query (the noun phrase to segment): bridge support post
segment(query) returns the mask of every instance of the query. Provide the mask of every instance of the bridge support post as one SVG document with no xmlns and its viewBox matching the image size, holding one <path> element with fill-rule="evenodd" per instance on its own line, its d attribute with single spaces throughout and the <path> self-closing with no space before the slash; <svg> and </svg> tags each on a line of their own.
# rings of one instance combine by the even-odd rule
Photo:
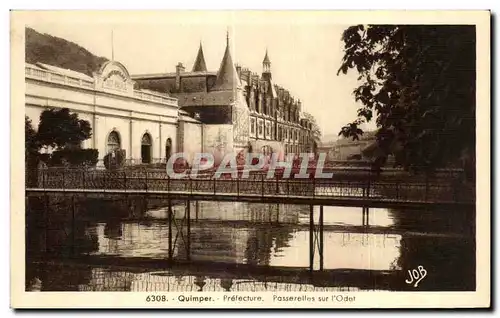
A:
<svg viewBox="0 0 500 318">
<path fill-rule="evenodd" d="M 362 210 L 362 226 L 364 227 L 366 226 L 365 213 L 365 208 L 363 205 Z"/>
<path fill-rule="evenodd" d="M 239 197 L 240 192 L 239 187 L 239 174 L 236 180 L 237 195 Z"/>
<path fill-rule="evenodd" d="M 170 198 L 168 201 L 168 246 L 168 260 L 171 262 L 173 258 L 172 239 L 172 203 Z"/>
<path fill-rule="evenodd" d="M 199 207 L 199 201 L 195 201 L 195 220 L 198 221 Z"/>
<path fill-rule="evenodd" d="M 319 267 L 320 271 L 322 271 L 324 266 L 324 256 L 323 258 L 324 252 L 324 243 L 323 238 L 324 240 L 323 233 L 323 205 L 320 206 L 319 225 L 319 258 L 320 262 Z"/>
<path fill-rule="evenodd" d="M 261 184 L 261 189 L 262 197 L 264 197 L 264 185 L 265 179 L 263 174 L 262 173 Z"/>
<path fill-rule="evenodd" d="M 277 208 L 276 223 L 277 224 L 279 224 L 280 220 L 279 222 L 280 207 L 280 205 L 278 202 L 276 205 L 277 207 L 275 208 Z"/>
<path fill-rule="evenodd" d="M 309 270 L 312 272 L 314 269 L 314 256 L 315 252 L 314 243 L 314 206 L 310 204 L 310 212 L 309 233 L 309 257 L 310 255 L 309 264 Z"/>
<path fill-rule="evenodd" d="M 72 258 L 75 257 L 75 246 L 76 242 L 75 237 L 75 195 L 73 195 L 72 198 L 72 214 L 71 223 L 72 221 L 71 230 L 71 256 Z"/>
<path fill-rule="evenodd" d="M 190 222 L 191 224 L 190 209 L 191 204 L 190 200 L 187 200 L 187 212 L 186 210 L 187 218 L 187 239 L 186 248 L 187 260 L 190 261 L 190 254 L 191 236 L 191 231 Z"/>
<path fill-rule="evenodd" d="M 45 226 L 44 224 L 45 234 L 45 253 L 48 253 L 48 227 L 49 215 L 48 217 L 49 209 L 49 198 L 47 193 L 44 193 L 44 207 L 45 205 L 44 214 L 44 220 Z"/>
<path fill-rule="evenodd" d="M 424 199 L 426 203 L 428 200 L 428 195 L 429 187 L 428 176 L 426 173 L 425 180 L 425 199 Z"/>
<path fill-rule="evenodd" d="M 368 228 L 369 224 L 369 207 L 364 208 L 366 209 L 366 225 Z"/>
<path fill-rule="evenodd" d="M 362 207 L 362 224 L 364 227 L 368 227 L 369 225 L 369 208 L 367 207 Z"/>
</svg>

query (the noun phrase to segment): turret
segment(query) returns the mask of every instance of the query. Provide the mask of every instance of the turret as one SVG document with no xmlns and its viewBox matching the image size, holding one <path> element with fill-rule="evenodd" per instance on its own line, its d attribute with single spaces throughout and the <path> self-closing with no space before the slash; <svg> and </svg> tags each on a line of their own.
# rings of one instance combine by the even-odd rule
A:
<svg viewBox="0 0 500 318">
<path fill-rule="evenodd" d="M 193 66 L 192 72 L 206 72 L 207 70 L 202 47 L 201 41 L 200 44 L 196 59 Z"/>
<path fill-rule="evenodd" d="M 263 67 L 262 79 L 269 80 L 272 78 L 271 71 L 271 63 L 269 58 L 267 48 L 266 51 L 264 59 L 262 63 Z"/>
<path fill-rule="evenodd" d="M 241 83 L 236 69 L 233 63 L 230 51 L 229 40 L 229 36 L 227 37 L 226 49 L 222 60 L 220 66 L 215 83 L 214 90 L 233 90 L 237 88 L 241 88 Z"/>
</svg>

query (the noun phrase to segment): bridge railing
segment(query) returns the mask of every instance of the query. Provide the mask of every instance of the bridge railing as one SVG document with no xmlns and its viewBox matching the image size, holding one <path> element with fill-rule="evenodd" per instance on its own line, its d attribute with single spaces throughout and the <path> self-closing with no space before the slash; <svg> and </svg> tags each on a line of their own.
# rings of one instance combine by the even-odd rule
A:
<svg viewBox="0 0 500 318">
<path fill-rule="evenodd" d="M 269 178 L 263 173 L 250 174 L 248 178 L 237 177 L 233 178 L 229 175 L 216 178 L 210 174 L 201 174 L 196 177 L 187 176 L 181 179 L 170 178 L 166 172 L 161 170 L 149 171 L 122 171 L 63 169 L 44 169 L 39 171 L 36 188 L 40 189 L 85 190 L 96 190 L 109 191 L 116 190 L 150 192 L 165 192 L 172 193 L 216 195 L 220 194 L 266 196 L 308 197 L 357 198 L 373 198 L 394 201 L 475 203 L 475 187 L 452 179 L 446 181 L 442 179 L 428 180 L 408 180 L 376 178 L 352 179 L 335 178 L 327 179 L 305 179 Z"/>
</svg>

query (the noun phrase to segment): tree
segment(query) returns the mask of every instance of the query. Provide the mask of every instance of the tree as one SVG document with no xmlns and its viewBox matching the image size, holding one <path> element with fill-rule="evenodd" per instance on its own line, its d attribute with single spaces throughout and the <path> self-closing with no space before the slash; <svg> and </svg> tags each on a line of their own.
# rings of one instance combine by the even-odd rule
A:
<svg viewBox="0 0 500 318">
<path fill-rule="evenodd" d="M 70 114 L 69 109 L 65 108 L 61 109 L 50 109 L 43 111 L 40 117 L 40 122 L 37 135 L 38 142 L 42 145 L 56 148 L 79 148 L 81 142 L 91 137 L 91 127 L 88 121 L 79 119 L 77 113 Z"/>
<path fill-rule="evenodd" d="M 364 132 L 359 128 L 362 123 L 375 120 L 378 129 L 376 136 L 378 145 L 382 151 L 384 162 L 388 155 L 394 155 L 396 164 L 412 170 L 424 170 L 429 172 L 437 168 L 456 164 L 461 160 L 466 163 L 465 168 L 475 170 L 475 62 L 476 58 L 475 43 L 475 27 L 463 25 L 390 25 L 358 25 L 347 28 L 343 33 L 344 55 L 338 73 L 346 73 L 350 70 L 355 70 L 359 75 L 358 80 L 360 84 L 353 92 L 355 99 L 364 105 L 358 109 L 358 118 L 340 129 L 339 135 L 356 139 Z"/>
<path fill-rule="evenodd" d="M 37 140 L 37 136 L 36 132 L 33 127 L 30 119 L 25 115 L 25 174 L 25 182 L 26 186 L 36 186 L 37 182 L 37 173 L 36 169 L 38 162 L 39 158 L 38 154 L 40 147 L 40 145 Z"/>
<path fill-rule="evenodd" d="M 38 152 L 40 148 L 40 145 L 37 139 L 37 134 L 33 127 L 32 122 L 29 118 L 30 117 L 25 116 L 25 155 L 26 159 L 29 156 Z"/>
<path fill-rule="evenodd" d="M 33 172 L 40 161 L 50 166 L 59 166 L 63 165 L 78 166 L 95 166 L 98 161 L 98 151 L 95 149 L 81 149 L 81 142 L 91 137 L 91 127 L 88 121 L 78 119 L 78 114 L 70 114 L 68 109 L 50 109 L 44 111 L 40 116 L 40 121 L 37 133 L 33 127 L 31 120 L 25 115 L 25 158 L 27 171 Z M 50 153 L 40 154 L 39 151 L 42 146 L 56 148 Z"/>
</svg>

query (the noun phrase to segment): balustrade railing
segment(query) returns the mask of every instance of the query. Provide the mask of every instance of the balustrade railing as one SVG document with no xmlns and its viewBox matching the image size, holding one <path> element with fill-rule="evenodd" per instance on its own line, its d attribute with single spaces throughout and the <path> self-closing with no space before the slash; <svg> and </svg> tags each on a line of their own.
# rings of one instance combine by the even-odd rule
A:
<svg viewBox="0 0 500 318">
<path fill-rule="evenodd" d="M 25 76 L 46 81 L 58 83 L 62 83 L 67 85 L 78 86 L 87 88 L 96 89 L 94 86 L 94 79 L 85 80 L 80 78 L 57 73 L 52 71 L 39 69 L 30 65 L 25 65 Z M 177 99 L 169 96 L 165 94 L 149 92 L 149 91 L 134 90 L 133 95 L 136 98 L 147 101 L 152 101 L 157 103 L 173 105 L 171 104 L 177 104 Z"/>
</svg>

